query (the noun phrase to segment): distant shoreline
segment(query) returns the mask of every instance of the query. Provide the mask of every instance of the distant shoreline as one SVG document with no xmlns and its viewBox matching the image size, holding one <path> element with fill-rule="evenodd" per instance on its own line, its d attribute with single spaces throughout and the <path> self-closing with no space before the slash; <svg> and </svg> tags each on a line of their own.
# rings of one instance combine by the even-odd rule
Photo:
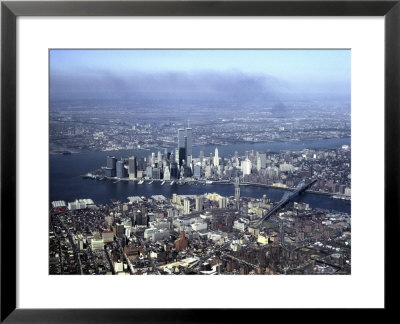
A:
<svg viewBox="0 0 400 324">
<path fill-rule="evenodd" d="M 267 144 L 279 144 L 286 143 L 290 144 L 305 143 L 322 140 L 347 139 L 351 139 L 351 136 L 345 136 L 341 137 L 337 137 L 319 138 L 303 140 L 286 140 L 264 141 L 235 141 L 231 143 L 225 143 L 213 144 L 215 143 L 207 144 L 194 144 L 193 147 L 218 147 L 234 145 L 242 145 L 249 144 L 247 145 Z M 141 151 L 148 151 L 157 150 L 170 149 L 173 147 L 167 146 L 162 147 L 158 146 L 148 147 L 133 148 L 129 149 L 127 148 L 122 148 L 110 149 L 106 148 L 94 150 L 87 149 L 80 151 L 75 150 L 77 149 L 70 149 L 66 148 L 65 151 L 69 151 L 72 153 L 98 152 L 112 152 L 136 150 Z M 267 152 L 272 153 L 279 153 L 279 151 L 298 151 L 306 149 L 314 149 L 305 147 L 303 148 L 294 150 L 290 149 L 272 150 L 267 150 Z M 62 149 L 56 150 L 52 149 L 54 150 L 50 150 L 50 154 L 61 154 Z"/>
<path fill-rule="evenodd" d="M 212 182 L 207 183 L 206 180 L 196 181 L 198 180 L 193 180 L 181 183 L 177 180 L 150 179 L 138 179 L 120 178 L 104 177 L 104 181 L 105 180 L 115 181 L 112 183 L 117 183 L 121 181 L 128 182 L 135 182 L 144 181 L 144 184 L 149 184 L 149 182 L 154 183 L 152 182 L 160 183 L 164 182 L 170 184 L 171 182 L 175 182 L 175 184 L 182 185 L 188 185 L 196 183 L 196 184 L 209 185 L 234 185 L 234 182 L 221 181 L 217 181 L 207 180 Z M 264 184 L 260 183 L 256 183 L 242 182 L 239 186 L 246 186 L 261 187 L 281 190 L 288 191 L 293 191 L 297 188 L 283 187 L 277 186 Z M 316 191 L 308 189 L 306 192 L 309 193 L 322 195 L 331 197 L 338 196 L 343 197 L 342 201 L 343 200 L 351 201 L 351 196 L 346 196 L 341 194 L 335 193 Z M 100 181 L 102 180 L 96 179 L 90 179 Z M 87 175 L 83 175 L 80 177 L 84 177 Z"/>
</svg>

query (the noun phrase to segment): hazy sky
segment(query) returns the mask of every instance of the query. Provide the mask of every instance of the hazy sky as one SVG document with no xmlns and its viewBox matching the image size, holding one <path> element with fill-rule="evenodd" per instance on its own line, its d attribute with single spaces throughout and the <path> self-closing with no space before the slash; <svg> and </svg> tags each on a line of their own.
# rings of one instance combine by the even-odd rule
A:
<svg viewBox="0 0 400 324">
<path fill-rule="evenodd" d="M 119 97 L 128 98 L 151 93 L 168 93 L 169 96 L 195 93 L 200 96 L 202 94 L 236 95 L 245 98 L 263 93 L 263 97 L 277 97 L 281 99 L 288 96 L 311 98 L 331 98 L 350 99 L 350 50 L 50 50 L 50 90 L 52 98 Z"/>
</svg>

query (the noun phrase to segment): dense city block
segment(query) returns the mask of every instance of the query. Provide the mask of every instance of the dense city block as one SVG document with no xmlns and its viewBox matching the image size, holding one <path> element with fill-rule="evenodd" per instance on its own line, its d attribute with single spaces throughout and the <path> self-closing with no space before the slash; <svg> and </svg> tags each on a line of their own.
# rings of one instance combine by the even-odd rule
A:
<svg viewBox="0 0 400 324">
<path fill-rule="evenodd" d="M 226 274 L 349 274 L 351 267 L 351 235 L 350 214 L 314 209 L 303 203 L 290 202 L 280 209 L 276 214 L 257 227 L 257 220 L 268 214 L 275 204 L 266 196 L 260 199 L 240 197 L 239 202 L 233 197 L 225 197 L 212 193 L 198 196 L 174 195 L 169 199 L 163 196 L 141 197 L 129 197 L 129 202 L 117 202 L 107 205 L 96 205 L 91 201 L 82 200 L 80 205 L 70 210 L 61 204 L 50 211 L 50 274 L 101 274 L 118 275 L 129 274 L 133 275 L 146 274 L 164 275 L 195 274 L 211 275 Z"/>
</svg>

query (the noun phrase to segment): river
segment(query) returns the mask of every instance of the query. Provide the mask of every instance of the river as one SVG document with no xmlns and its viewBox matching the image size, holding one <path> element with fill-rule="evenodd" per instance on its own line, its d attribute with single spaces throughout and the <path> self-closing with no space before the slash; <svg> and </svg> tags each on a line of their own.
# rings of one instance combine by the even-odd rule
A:
<svg viewBox="0 0 400 324">
<path fill-rule="evenodd" d="M 182 185 L 166 183 L 162 185 L 158 182 L 140 184 L 130 181 L 121 181 L 117 183 L 113 181 L 99 181 L 81 178 L 81 175 L 105 165 L 107 155 L 112 155 L 118 158 L 134 155 L 140 157 L 147 156 L 153 151 L 149 150 L 121 150 L 109 152 L 88 151 L 76 153 L 69 155 L 50 155 L 49 159 L 50 167 L 50 201 L 63 200 L 67 202 L 82 198 L 90 198 L 99 204 L 109 203 L 111 199 L 117 199 L 125 202 L 128 196 L 140 196 L 163 195 L 168 198 L 174 193 L 193 195 L 215 192 L 225 196 L 234 196 L 234 185 L 218 184 L 186 184 Z M 314 149 L 328 149 L 337 148 L 343 145 L 350 145 L 350 138 L 335 139 L 337 138 L 302 142 L 281 142 L 269 143 L 237 144 L 218 146 L 220 156 L 232 155 L 236 150 L 241 156 L 246 151 L 252 150 L 262 152 L 268 151 L 273 152 L 300 150 L 305 148 Z M 351 209 L 351 201 L 336 200 L 324 195 L 315 194 L 306 192 L 295 199 L 295 201 L 307 203 L 313 208 L 320 208 L 349 213 Z M 267 188 L 252 186 L 241 186 L 241 196 L 260 198 L 265 194 L 274 201 L 280 200 L 286 190 L 275 188 Z M 214 152 L 215 146 L 209 145 L 193 147 L 193 156 L 197 156 L 202 149 L 205 155 Z"/>
</svg>

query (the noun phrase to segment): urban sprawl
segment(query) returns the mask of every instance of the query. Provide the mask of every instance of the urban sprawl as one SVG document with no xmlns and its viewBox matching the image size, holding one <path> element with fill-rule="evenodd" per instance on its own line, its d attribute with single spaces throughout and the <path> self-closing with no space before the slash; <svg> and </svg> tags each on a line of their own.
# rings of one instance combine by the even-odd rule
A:
<svg viewBox="0 0 400 324">
<path fill-rule="evenodd" d="M 336 149 L 308 149 L 278 153 L 246 151 L 244 155 L 220 156 L 217 145 L 214 153 L 206 156 L 202 150 L 198 156 L 193 156 L 192 127 L 178 129 L 176 149 L 154 152 L 148 157 L 129 156 L 118 160 L 111 155 L 106 158 L 105 166 L 96 170 L 90 170 L 82 177 L 102 181 L 133 181 L 142 186 L 156 181 L 165 186 L 177 184 L 196 185 L 221 183 L 234 187 L 234 196 L 226 197 L 216 193 L 207 193 L 200 195 L 185 195 L 173 193 L 171 197 L 160 195 L 127 197 L 126 201 L 114 201 L 109 204 L 98 205 L 88 197 L 71 202 L 53 201 L 50 213 L 49 243 L 50 247 L 49 274 L 167 275 L 199 274 L 204 275 L 247 274 L 351 274 L 351 227 L 349 214 L 328 210 L 312 208 L 308 204 L 292 200 L 306 191 L 336 199 L 350 200 L 351 192 L 350 165 L 351 151 L 350 146 L 344 145 Z M 283 196 L 281 200 L 274 202 L 266 195 L 260 198 L 241 196 L 242 186 L 256 186 L 282 188 Z"/>
</svg>

